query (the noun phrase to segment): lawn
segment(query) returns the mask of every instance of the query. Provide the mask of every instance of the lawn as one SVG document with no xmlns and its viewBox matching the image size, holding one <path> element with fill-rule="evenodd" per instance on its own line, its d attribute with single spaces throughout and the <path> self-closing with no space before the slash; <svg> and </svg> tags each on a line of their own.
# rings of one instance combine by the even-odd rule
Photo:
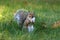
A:
<svg viewBox="0 0 60 40">
<path fill-rule="evenodd" d="M 60 28 L 56 28 L 54 29 L 52 28 L 52 24 L 57 21 L 60 20 L 60 0 L 0 0 L 0 40 L 60 40 Z M 16 21 L 15 23 L 13 19 L 14 15 L 14 13 L 19 9 L 25 9 L 31 11 L 33 11 L 34 12 L 36 17 L 36 21 L 34 25 L 35 27 L 35 28 L 34 32 L 30 33 L 25 32 L 25 33 L 19 30 L 18 25 L 17 26 Z M 41 25 L 42 21 L 44 23 L 46 23 L 46 28 L 42 27 L 42 23 Z"/>
</svg>

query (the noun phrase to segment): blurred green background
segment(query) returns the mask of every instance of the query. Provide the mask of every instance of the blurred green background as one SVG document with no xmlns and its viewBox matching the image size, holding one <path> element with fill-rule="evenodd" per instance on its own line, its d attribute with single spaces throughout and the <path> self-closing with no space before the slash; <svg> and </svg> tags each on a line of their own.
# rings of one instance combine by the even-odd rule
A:
<svg viewBox="0 0 60 40">
<path fill-rule="evenodd" d="M 57 21 L 60 20 L 60 0 L 0 0 L 0 40 L 60 40 L 60 28 L 52 29 L 52 24 Z M 17 26 L 16 22 L 13 21 L 14 13 L 19 9 L 25 9 L 31 11 L 33 11 L 35 13 L 36 19 L 35 25 L 34 23 L 35 28 L 34 32 L 30 33 L 25 32 L 27 33 L 25 33 L 19 30 L 18 25 Z M 41 27 L 44 25 L 41 23 L 45 23 L 46 27 L 47 28 Z"/>
</svg>

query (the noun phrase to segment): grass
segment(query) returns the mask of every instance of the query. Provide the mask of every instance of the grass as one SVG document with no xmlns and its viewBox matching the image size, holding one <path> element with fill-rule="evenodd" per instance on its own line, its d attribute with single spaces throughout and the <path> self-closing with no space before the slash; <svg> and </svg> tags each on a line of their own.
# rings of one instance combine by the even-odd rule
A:
<svg viewBox="0 0 60 40">
<path fill-rule="evenodd" d="M 52 26 L 51 25 L 56 21 L 60 20 L 60 1 L 58 0 L 50 0 L 52 1 L 48 0 L 35 0 L 37 1 L 31 0 L 0 0 L 0 40 L 60 40 L 59 36 L 60 38 L 60 28 L 53 29 L 51 28 Z M 19 9 L 26 9 L 32 11 L 36 12 L 35 13 L 36 19 L 35 25 L 34 25 L 36 29 L 35 30 L 33 33 L 23 33 L 23 32 L 19 30 L 18 25 L 17 26 L 16 22 L 13 21 L 13 17 L 14 13 Z M 42 28 L 42 26 L 41 22 L 45 22 L 46 23 L 46 27 L 48 28 Z M 12 20 L 12 21 L 11 22 L 11 20 Z"/>
</svg>

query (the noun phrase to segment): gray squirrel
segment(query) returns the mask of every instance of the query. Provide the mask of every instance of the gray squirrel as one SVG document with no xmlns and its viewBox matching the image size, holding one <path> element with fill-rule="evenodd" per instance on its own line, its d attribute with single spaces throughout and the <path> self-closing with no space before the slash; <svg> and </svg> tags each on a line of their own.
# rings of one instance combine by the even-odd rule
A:
<svg viewBox="0 0 60 40">
<path fill-rule="evenodd" d="M 19 11 L 18 9 L 14 15 L 14 19 L 17 23 L 20 28 L 21 31 L 23 27 L 23 25 L 25 25 L 27 17 L 30 13 L 32 13 L 34 13 L 27 10 L 23 9 L 19 9 Z M 34 17 L 34 14 L 32 16 L 32 18 Z M 36 20 L 34 19 L 32 19 L 32 20 Z"/>
</svg>

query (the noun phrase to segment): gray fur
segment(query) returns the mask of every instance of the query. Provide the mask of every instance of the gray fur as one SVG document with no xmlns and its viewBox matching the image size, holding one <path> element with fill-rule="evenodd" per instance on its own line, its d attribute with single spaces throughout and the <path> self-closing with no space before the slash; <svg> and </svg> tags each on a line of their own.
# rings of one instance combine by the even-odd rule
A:
<svg viewBox="0 0 60 40">
<path fill-rule="evenodd" d="M 21 29 L 23 26 L 23 24 L 26 18 L 29 13 L 28 10 L 22 9 L 21 9 L 17 10 L 17 11 L 14 15 L 14 19 L 20 27 Z"/>
</svg>

